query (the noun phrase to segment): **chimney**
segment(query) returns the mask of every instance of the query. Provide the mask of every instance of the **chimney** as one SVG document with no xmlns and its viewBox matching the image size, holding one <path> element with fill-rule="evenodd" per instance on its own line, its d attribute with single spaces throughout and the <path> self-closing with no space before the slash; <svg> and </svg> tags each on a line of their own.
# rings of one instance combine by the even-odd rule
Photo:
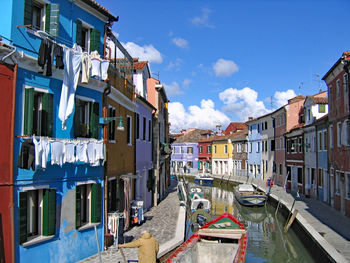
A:
<svg viewBox="0 0 350 263">
<path fill-rule="evenodd" d="M 248 121 L 252 121 L 253 119 L 253 117 L 248 117 Z"/>
</svg>

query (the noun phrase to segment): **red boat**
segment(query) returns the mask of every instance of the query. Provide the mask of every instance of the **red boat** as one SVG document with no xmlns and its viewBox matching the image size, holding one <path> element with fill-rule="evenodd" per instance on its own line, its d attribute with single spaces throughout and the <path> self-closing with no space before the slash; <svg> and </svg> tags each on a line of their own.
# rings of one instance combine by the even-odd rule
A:
<svg viewBox="0 0 350 263">
<path fill-rule="evenodd" d="M 213 263 L 217 262 L 224 263 L 241 263 L 245 262 L 248 238 L 246 230 L 241 222 L 238 221 L 235 217 L 227 213 L 225 213 L 207 223 L 183 243 L 179 248 L 175 250 L 165 262 L 200 263 Z"/>
</svg>

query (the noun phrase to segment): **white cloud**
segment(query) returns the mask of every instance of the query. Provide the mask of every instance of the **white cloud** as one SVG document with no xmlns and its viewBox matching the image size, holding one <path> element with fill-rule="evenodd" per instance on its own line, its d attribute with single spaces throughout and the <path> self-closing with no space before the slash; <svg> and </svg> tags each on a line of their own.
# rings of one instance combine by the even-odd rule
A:
<svg viewBox="0 0 350 263">
<path fill-rule="evenodd" d="M 140 46 L 135 43 L 131 42 L 126 42 L 128 43 L 121 43 L 123 46 L 128 52 L 132 57 L 137 57 L 141 60 L 143 60 L 155 63 L 161 63 L 163 62 L 163 58 L 161 53 L 152 45 L 148 45 Z M 107 41 L 108 45 L 111 49 L 111 58 L 114 58 L 114 54 L 115 46 L 113 42 L 111 41 Z M 121 51 L 117 48 L 117 57 L 119 58 L 123 58 L 124 56 Z"/>
<path fill-rule="evenodd" d="M 235 63 L 234 61 L 228 60 L 227 60 L 220 58 L 213 66 L 213 68 L 217 77 L 226 77 L 230 76 L 236 72 L 238 71 L 238 67 Z"/>
<path fill-rule="evenodd" d="M 122 43 L 123 45 L 133 58 L 134 57 L 138 57 L 140 60 L 144 60 L 155 63 L 162 63 L 163 59 L 161 53 L 152 45 L 148 45 L 140 46 L 132 42 L 127 42 L 126 44 Z"/>
<path fill-rule="evenodd" d="M 165 69 L 167 71 L 179 71 L 181 69 L 182 61 L 183 63 L 182 59 L 178 58 L 173 62 L 174 61 L 169 62 L 169 63 Z"/>
<path fill-rule="evenodd" d="M 167 96 L 169 97 L 177 95 L 183 94 L 183 91 L 180 90 L 180 85 L 176 82 L 172 82 L 172 83 L 168 85 L 166 84 L 164 84 L 164 86 Z"/>
<path fill-rule="evenodd" d="M 296 96 L 296 92 L 295 94 L 294 90 L 288 89 L 290 90 L 279 92 L 281 91 L 276 91 L 274 95 L 274 106 L 276 109 L 279 108 L 288 103 L 288 100 Z"/>
<path fill-rule="evenodd" d="M 183 129 L 192 128 L 215 129 L 216 125 L 222 125 L 223 127 L 227 126 L 230 122 L 229 118 L 222 112 L 216 109 L 213 101 L 209 99 L 205 100 L 203 99 L 200 106 L 193 105 L 189 107 L 187 112 L 183 105 L 179 102 L 175 102 L 169 103 L 169 120 L 171 124 L 171 132 L 178 132 Z"/>
<path fill-rule="evenodd" d="M 248 87 L 246 87 L 240 90 L 231 88 L 227 89 L 219 94 L 219 98 L 224 104 L 223 111 L 229 114 L 237 116 L 241 121 L 247 121 L 249 117 L 258 117 L 263 115 L 269 112 L 265 107 L 263 101 L 258 101 L 258 93 L 254 90 Z"/>
<path fill-rule="evenodd" d="M 214 25 L 210 24 L 209 21 L 209 15 L 210 15 L 212 11 L 210 9 L 206 8 L 202 8 L 202 13 L 198 16 L 195 17 L 191 19 L 191 22 L 195 25 L 201 27 L 214 28 Z"/>
<path fill-rule="evenodd" d="M 183 87 L 187 89 L 188 87 L 189 89 L 189 86 L 192 81 L 193 80 L 187 79 L 186 78 L 183 82 Z"/>
<path fill-rule="evenodd" d="M 172 39 L 172 41 L 177 47 L 182 48 L 188 48 L 189 46 L 189 45 L 188 41 L 184 39 L 179 37 L 176 37 Z"/>
</svg>

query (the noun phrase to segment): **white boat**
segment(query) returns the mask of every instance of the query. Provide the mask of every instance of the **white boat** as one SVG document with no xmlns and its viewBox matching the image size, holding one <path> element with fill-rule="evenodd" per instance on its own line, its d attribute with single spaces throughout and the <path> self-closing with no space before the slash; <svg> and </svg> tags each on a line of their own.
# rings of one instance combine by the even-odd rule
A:
<svg viewBox="0 0 350 263">
<path fill-rule="evenodd" d="M 259 206 L 264 205 L 267 199 L 267 198 L 266 194 L 262 192 L 257 190 L 253 185 L 249 184 L 240 184 L 234 188 L 235 197 L 240 204 L 248 206 Z"/>
</svg>

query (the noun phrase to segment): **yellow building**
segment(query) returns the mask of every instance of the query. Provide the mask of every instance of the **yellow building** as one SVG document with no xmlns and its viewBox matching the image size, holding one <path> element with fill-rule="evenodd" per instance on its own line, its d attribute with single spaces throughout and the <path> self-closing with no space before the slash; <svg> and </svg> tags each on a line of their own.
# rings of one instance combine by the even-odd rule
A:
<svg viewBox="0 0 350 263">
<path fill-rule="evenodd" d="M 232 143 L 228 136 L 217 136 L 213 138 L 212 143 L 212 173 L 218 175 L 228 174 L 232 174 L 233 170 L 233 166 L 232 157 L 233 148 Z"/>
</svg>

